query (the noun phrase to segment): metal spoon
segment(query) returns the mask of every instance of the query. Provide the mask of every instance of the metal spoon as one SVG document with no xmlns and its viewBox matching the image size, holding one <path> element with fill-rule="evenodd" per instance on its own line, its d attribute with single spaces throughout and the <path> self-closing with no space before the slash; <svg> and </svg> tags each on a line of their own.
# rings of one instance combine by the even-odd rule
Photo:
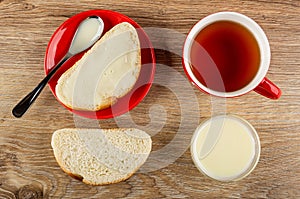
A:
<svg viewBox="0 0 300 199">
<path fill-rule="evenodd" d="M 26 96 L 13 108 L 12 113 L 15 117 L 20 118 L 24 114 L 37 98 L 41 92 L 48 82 L 61 66 L 68 60 L 73 56 L 87 49 L 95 43 L 99 39 L 103 32 L 104 24 L 101 18 L 97 16 L 90 16 L 81 22 L 78 27 L 73 37 L 71 44 L 67 53 L 59 62 L 58 64 L 53 67 L 53 68 L 44 79 L 40 82 L 36 88 L 35 88 Z"/>
</svg>

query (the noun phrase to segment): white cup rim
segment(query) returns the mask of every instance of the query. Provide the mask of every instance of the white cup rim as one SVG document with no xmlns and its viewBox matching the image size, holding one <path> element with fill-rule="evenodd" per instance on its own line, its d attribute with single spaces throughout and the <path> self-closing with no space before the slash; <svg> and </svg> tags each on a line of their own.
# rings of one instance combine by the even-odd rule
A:
<svg viewBox="0 0 300 199">
<path fill-rule="evenodd" d="M 247 93 L 253 90 L 262 82 L 266 75 L 269 68 L 271 56 L 270 47 L 267 37 L 262 29 L 255 21 L 248 17 L 242 14 L 235 12 L 219 12 L 207 16 L 199 21 L 193 26 L 188 35 L 185 41 L 183 49 L 183 66 L 187 74 L 193 83 L 197 86 L 202 90 L 210 94 L 221 97 L 234 97 L 242 95 Z M 198 80 L 193 73 L 191 68 L 190 61 L 190 52 L 192 44 L 194 40 L 197 35 L 202 29 L 208 25 L 217 21 L 225 21 L 232 21 L 240 24 L 247 28 L 254 36 L 259 45 L 260 53 L 260 63 L 258 71 L 255 76 L 251 81 L 251 82 L 244 87 L 238 90 L 230 92 L 222 92 L 214 90 L 208 88 L 200 82 Z"/>
</svg>

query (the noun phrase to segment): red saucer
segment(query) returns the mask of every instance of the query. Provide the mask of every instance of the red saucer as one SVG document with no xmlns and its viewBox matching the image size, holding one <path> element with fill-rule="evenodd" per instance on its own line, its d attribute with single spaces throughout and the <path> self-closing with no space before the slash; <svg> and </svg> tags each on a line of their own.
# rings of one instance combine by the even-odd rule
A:
<svg viewBox="0 0 300 199">
<path fill-rule="evenodd" d="M 155 56 L 153 47 L 147 35 L 137 23 L 128 17 L 116 12 L 108 10 L 92 10 L 80 13 L 66 20 L 55 32 L 52 36 L 48 44 L 45 56 L 44 64 L 44 68 L 46 75 L 50 71 L 55 64 L 59 62 L 62 57 L 66 54 L 76 29 L 81 21 L 90 16 L 96 15 L 102 18 L 104 25 L 104 29 L 103 34 L 116 25 L 122 22 L 127 22 L 133 25 L 137 30 L 140 41 L 141 49 L 141 60 L 142 66 L 140 75 L 133 89 L 126 95 L 118 100 L 115 104 L 108 108 L 96 112 L 90 111 L 80 111 L 71 109 L 65 106 L 67 109 L 76 114 L 87 118 L 98 119 L 104 119 L 116 117 L 129 111 L 139 104 L 147 94 L 153 82 L 155 71 Z M 48 83 L 53 94 L 59 102 L 56 96 L 55 87 L 60 76 L 77 61 L 83 56 L 84 52 L 83 52 L 73 57 L 61 67 Z"/>
</svg>

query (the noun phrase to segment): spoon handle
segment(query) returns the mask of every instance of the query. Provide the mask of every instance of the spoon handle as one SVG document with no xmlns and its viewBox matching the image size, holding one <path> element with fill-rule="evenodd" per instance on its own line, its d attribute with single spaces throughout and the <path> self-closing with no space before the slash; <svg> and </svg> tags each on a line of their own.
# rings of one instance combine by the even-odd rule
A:
<svg viewBox="0 0 300 199">
<path fill-rule="evenodd" d="M 39 95 L 48 82 L 57 71 L 72 55 L 69 53 L 67 53 L 60 61 L 48 74 L 38 85 L 37 87 L 36 87 L 27 95 L 13 108 L 12 113 L 15 117 L 20 118 L 28 109 L 33 103 Z"/>
</svg>

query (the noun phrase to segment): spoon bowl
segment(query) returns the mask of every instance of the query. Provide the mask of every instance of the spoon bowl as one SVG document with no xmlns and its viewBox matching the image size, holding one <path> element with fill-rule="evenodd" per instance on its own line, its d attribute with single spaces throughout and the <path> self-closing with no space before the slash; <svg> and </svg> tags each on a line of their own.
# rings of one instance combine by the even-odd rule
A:
<svg viewBox="0 0 300 199">
<path fill-rule="evenodd" d="M 100 17 L 96 16 L 91 16 L 81 22 L 76 31 L 73 38 L 68 52 L 74 55 L 79 53 L 82 52 L 90 47 L 99 39 L 103 32 L 104 28 L 104 23 L 102 19 Z"/>
</svg>

